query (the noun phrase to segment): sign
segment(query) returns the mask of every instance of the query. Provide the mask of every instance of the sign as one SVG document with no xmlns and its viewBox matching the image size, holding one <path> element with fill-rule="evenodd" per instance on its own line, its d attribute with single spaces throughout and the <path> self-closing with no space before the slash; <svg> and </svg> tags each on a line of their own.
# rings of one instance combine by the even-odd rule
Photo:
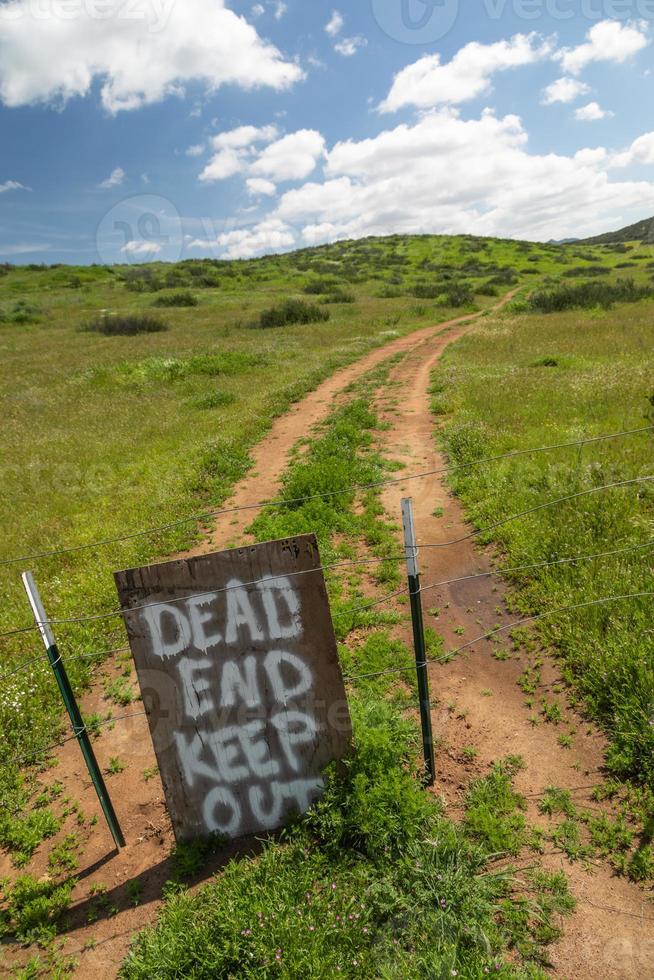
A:
<svg viewBox="0 0 654 980">
<path fill-rule="evenodd" d="M 230 838 L 280 827 L 291 813 L 304 813 L 322 793 L 324 766 L 346 755 L 351 741 L 351 725 L 316 539 L 313 534 L 114 573 L 175 836 L 179 841 L 219 831 Z"/>
</svg>

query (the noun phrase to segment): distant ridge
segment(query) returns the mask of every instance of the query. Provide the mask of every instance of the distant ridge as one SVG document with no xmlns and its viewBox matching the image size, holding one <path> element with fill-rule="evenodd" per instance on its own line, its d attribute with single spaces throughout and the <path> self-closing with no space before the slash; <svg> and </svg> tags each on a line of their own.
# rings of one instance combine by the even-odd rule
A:
<svg viewBox="0 0 654 980">
<path fill-rule="evenodd" d="M 614 232 L 607 233 L 597 236 L 581 240 L 580 243 L 585 244 L 611 244 L 637 241 L 654 243 L 654 217 L 643 220 Z"/>
</svg>

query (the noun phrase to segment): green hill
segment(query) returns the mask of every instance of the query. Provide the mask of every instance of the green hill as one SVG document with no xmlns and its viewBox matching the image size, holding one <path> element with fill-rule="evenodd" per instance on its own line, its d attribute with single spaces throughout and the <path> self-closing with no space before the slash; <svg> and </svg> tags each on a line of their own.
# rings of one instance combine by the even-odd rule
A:
<svg viewBox="0 0 654 980">
<path fill-rule="evenodd" d="M 634 224 L 614 232 L 610 232 L 597 236 L 582 240 L 582 244 L 611 244 L 637 241 L 645 243 L 645 242 L 654 243 L 654 217 L 650 217 Z"/>
</svg>

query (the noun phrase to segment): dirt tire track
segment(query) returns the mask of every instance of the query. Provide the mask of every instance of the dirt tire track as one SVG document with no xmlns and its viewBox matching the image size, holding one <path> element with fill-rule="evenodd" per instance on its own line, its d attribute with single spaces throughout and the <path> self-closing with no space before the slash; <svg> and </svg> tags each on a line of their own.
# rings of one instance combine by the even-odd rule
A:
<svg viewBox="0 0 654 980">
<path fill-rule="evenodd" d="M 71 929 L 62 935 L 65 953 L 78 957 L 77 978 L 114 977 L 129 947 L 131 934 L 152 922 L 160 904 L 160 890 L 170 871 L 167 855 L 173 840 L 158 776 L 145 783 L 141 772 L 155 764 L 146 719 L 139 717 L 104 734 L 94 745 L 103 766 L 115 754 L 128 763 L 124 772 L 111 778 L 110 788 L 128 841 L 126 849 L 96 870 L 93 865 L 107 857 L 107 835 L 102 824 L 87 843 L 79 870 L 90 869 L 75 890 Z M 472 314 L 422 329 L 376 349 L 330 377 L 274 423 L 269 433 L 253 450 L 253 469 L 235 488 L 227 506 L 249 506 L 276 495 L 293 446 L 330 413 L 343 389 L 395 353 L 406 357 L 391 374 L 407 390 L 403 404 L 387 416 L 395 429 L 385 435 L 386 448 L 413 470 L 438 466 L 439 456 L 434 453 L 427 392 L 430 371 L 447 345 L 462 336 L 482 314 Z M 510 751 L 532 758 L 540 743 L 517 738 L 525 727 L 525 714 L 513 674 L 518 668 L 491 660 L 480 645 L 476 653 L 432 675 L 432 693 L 446 702 L 449 690 L 471 709 L 464 738 L 457 738 L 457 722 L 441 709 L 434 714 L 434 731 L 443 733 L 451 747 L 447 756 L 439 753 L 440 788 L 454 807 L 461 800 L 461 790 L 475 770 L 461 766 L 456 745 L 479 743 L 479 768 Z M 611 970 L 606 946 L 598 952 L 601 933 L 619 938 L 612 956 L 635 965 L 652 926 L 637 920 L 629 931 L 614 930 L 615 916 L 582 904 L 555 954 L 561 975 L 571 980 L 654 976 L 654 969 Z M 464 518 L 441 482 L 420 480 L 407 484 L 406 492 L 414 497 L 418 529 L 422 539 L 437 540 L 448 520 L 447 536 L 455 536 Z M 600 888 L 575 868 L 571 869 L 575 894 L 587 894 L 590 902 L 630 909 L 640 916 L 645 898 L 640 891 L 600 870 Z M 498 600 L 498 594 L 475 593 L 468 586 L 449 589 L 433 602 L 450 601 L 453 615 L 432 622 L 452 646 L 456 626 L 471 619 L 464 609 L 477 602 L 486 623 Z M 74 743 L 69 743 L 56 753 L 57 764 L 50 779 L 61 779 L 88 814 L 99 809 Z M 483 566 L 488 559 L 468 545 L 433 553 L 429 564 L 423 552 L 424 580 L 445 578 Z M 255 510 L 220 517 L 204 542 L 185 556 L 223 547 L 231 540 L 241 540 Z M 518 786 L 525 794 L 549 781 L 568 786 L 559 773 L 561 750 L 549 752 L 550 765 L 536 777 L 529 765 Z M 85 916 L 93 905 L 89 890 L 94 884 L 110 882 L 107 900 L 118 907 L 117 915 L 87 925 Z M 101 681 L 83 699 L 83 710 L 89 714 L 103 705 Z M 132 907 L 126 884 L 137 877 L 144 886 L 139 907 Z M 398 514 L 401 489 L 388 490 L 384 501 L 391 513 Z M 594 769 L 601 763 L 601 749 L 591 739 L 587 765 Z M 506 697 L 506 718 L 487 710 L 500 694 Z M 476 697 L 477 686 L 494 684 L 494 699 Z M 37 855 L 34 873 L 47 873 L 47 853 Z M 436 521 L 431 514 L 437 505 L 445 507 L 445 521 Z M 121 673 L 117 664 L 108 664 L 104 670 L 112 679 Z M 514 296 L 512 291 L 493 309 L 498 310 Z M 82 948 L 92 936 L 98 943 L 93 949 Z M 495 668 L 505 668 L 501 686 Z M 597 958 L 596 969 L 588 963 L 593 954 Z"/>
<path fill-rule="evenodd" d="M 160 905 L 161 887 L 170 876 L 169 852 L 174 840 L 158 775 L 144 782 L 143 771 L 157 766 L 145 716 L 118 722 L 111 732 L 105 730 L 93 746 L 103 769 L 114 755 L 126 763 L 125 771 L 111 777 L 109 787 L 128 845 L 119 853 L 111 857 L 110 839 L 101 818 L 98 827 L 85 843 L 78 873 L 83 877 L 75 888 L 70 916 L 71 928 L 61 935 L 65 954 L 77 957 L 76 977 L 83 978 L 114 977 L 128 950 L 132 934 L 152 921 Z M 453 340 L 470 323 L 482 316 L 483 312 L 466 315 L 415 331 L 373 350 L 346 367 L 337 371 L 275 421 L 266 437 L 252 450 L 253 468 L 236 486 L 226 506 L 253 507 L 238 514 L 221 516 L 199 545 L 179 557 L 188 557 L 227 546 L 228 542 L 248 540 L 245 530 L 257 511 L 253 505 L 276 495 L 291 452 L 296 443 L 331 413 L 338 397 L 351 384 L 388 358 L 422 350 L 424 345 L 445 332 Z M 70 741 L 52 755 L 57 765 L 43 782 L 61 780 L 71 791 L 85 813 L 99 813 L 99 806 L 75 742 Z M 115 661 L 105 664 L 81 702 L 84 715 L 106 710 L 107 702 L 103 700 L 103 684 L 121 675 L 121 668 Z M 107 903 L 119 909 L 114 916 L 86 924 L 94 906 L 91 888 L 108 883 Z M 48 873 L 47 854 L 50 847 L 40 848 L 29 868 L 38 878 Z M 137 879 L 142 887 L 140 904 L 135 908 L 128 891 L 128 882 Z M 0 855 L 0 874 L 14 875 L 8 855 Z M 515 290 L 506 295 L 493 309 L 502 308 L 515 295 Z M 138 704 L 113 713 L 120 715 L 141 709 Z M 51 847 L 65 835 L 63 830 L 48 843 Z M 96 941 L 94 948 L 84 948 L 90 938 Z"/>
<path fill-rule="evenodd" d="M 431 698 L 440 701 L 432 714 L 433 735 L 443 737 L 444 747 L 436 750 L 437 790 L 448 801 L 452 817 L 460 816 L 465 787 L 475 775 L 485 773 L 493 762 L 510 754 L 523 756 L 527 767 L 517 775 L 516 787 L 529 800 L 528 820 L 546 827 L 548 819 L 537 812 L 535 798 L 549 785 L 570 789 L 577 805 L 598 809 L 590 796 L 592 786 L 600 782 L 605 740 L 593 726 L 570 710 L 565 711 L 566 725 L 530 724 L 525 698 L 516 681 L 526 664 L 517 658 L 499 662 L 492 656 L 493 644 L 483 640 L 448 664 L 434 665 L 430 670 Z M 595 861 L 591 875 L 559 853 L 545 855 L 544 864 L 549 871 L 564 869 L 578 903 L 577 912 L 566 921 L 563 939 L 550 951 L 558 975 L 569 980 L 640 980 L 654 976 L 654 905 L 642 888 L 615 874 L 606 861 Z M 383 419 L 392 425 L 381 437 L 382 452 L 405 464 L 408 472 L 445 467 L 446 459 L 436 450 L 435 421 L 429 406 L 430 375 L 448 344 L 470 329 L 470 325 L 429 343 L 429 349 L 413 352 L 391 371 L 393 408 L 384 408 L 384 394 L 379 399 Z M 446 650 L 452 650 L 498 625 L 513 621 L 503 606 L 501 580 L 484 578 L 427 591 L 423 598 L 426 622 L 444 637 Z M 399 518 L 401 497 L 413 496 L 418 542 L 446 542 L 469 533 L 460 502 L 450 494 L 442 476 L 386 488 L 382 498 L 388 513 Z M 422 586 L 493 568 L 492 556 L 468 540 L 449 547 L 420 551 Z M 542 695 L 561 681 L 553 659 L 544 655 Z M 556 737 L 571 726 L 577 729 L 572 750 L 560 747 Z M 465 746 L 476 749 L 475 762 L 468 762 L 462 752 Z M 443 517 L 434 517 L 435 508 L 443 508 Z M 437 618 L 427 612 L 435 607 L 440 610 Z M 448 702 L 457 702 L 455 711 L 447 709 Z M 407 629 L 405 641 L 412 643 Z"/>
</svg>

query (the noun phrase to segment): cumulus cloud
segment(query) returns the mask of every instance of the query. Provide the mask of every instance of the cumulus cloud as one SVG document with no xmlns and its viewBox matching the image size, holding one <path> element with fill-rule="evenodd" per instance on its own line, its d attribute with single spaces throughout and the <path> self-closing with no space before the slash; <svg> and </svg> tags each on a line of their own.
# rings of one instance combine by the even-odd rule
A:
<svg viewBox="0 0 654 980">
<path fill-rule="evenodd" d="M 225 179 L 247 170 L 251 158 L 255 151 L 256 144 L 273 140 L 279 133 L 275 126 L 256 127 L 251 125 L 238 127 L 234 129 L 217 134 L 210 141 L 212 147 L 216 152 L 200 174 L 200 181 L 211 182 Z"/>
<path fill-rule="evenodd" d="M 248 189 L 259 188 L 253 192 L 271 194 L 270 186 L 276 182 L 304 179 L 313 172 L 319 159 L 324 155 L 325 141 L 321 134 L 314 130 L 303 129 L 278 138 L 278 130 L 273 126 L 262 127 L 244 126 L 214 136 L 211 142 L 213 147 L 217 151 L 200 175 L 200 180 L 207 182 L 226 179 L 239 173 L 248 178 L 261 179 L 258 184 L 248 185 Z M 268 144 L 262 148 L 257 147 L 261 143 Z"/>
<path fill-rule="evenodd" d="M 643 24 L 631 25 L 612 20 L 604 20 L 594 25 L 587 33 L 585 43 L 575 48 L 565 49 L 558 55 L 565 71 L 571 74 L 578 74 L 591 63 L 603 61 L 622 63 L 648 45 L 649 41 Z"/>
<path fill-rule="evenodd" d="M 222 132 L 214 136 L 211 141 L 213 147 L 217 149 L 232 148 L 239 149 L 249 147 L 256 142 L 268 142 L 278 135 L 278 129 L 273 125 L 258 127 L 247 125 L 228 131 Z"/>
<path fill-rule="evenodd" d="M 344 37 L 334 45 L 334 50 L 341 55 L 345 57 L 352 57 L 361 48 L 367 46 L 367 39 L 359 34 L 358 36 L 348 37 Z"/>
<path fill-rule="evenodd" d="M 3 5 L 0 20 L 0 101 L 12 107 L 37 103 L 59 104 L 89 93 L 95 81 L 99 79 L 102 104 L 109 113 L 135 109 L 172 95 L 182 95 L 185 83 L 202 82 L 211 92 L 228 83 L 248 90 L 264 86 L 285 90 L 304 76 L 299 66 L 286 60 L 275 46 L 263 40 L 245 19 L 225 7 L 224 0 L 188 0 L 167 5 L 166 16 L 155 30 L 146 18 L 125 17 L 114 11 L 110 17 L 93 16 L 88 4 L 81 4 L 79 15 L 72 18 L 34 16 L 32 0 L 11 0 Z"/>
<path fill-rule="evenodd" d="M 261 252 L 283 249 L 294 245 L 295 239 L 293 232 L 284 222 L 277 218 L 269 217 L 251 228 L 236 229 L 219 235 L 217 239 L 217 244 L 224 249 L 224 257 L 231 259 L 238 259 L 249 258 Z"/>
<path fill-rule="evenodd" d="M 111 189 L 121 185 L 124 181 L 126 175 L 124 169 L 121 167 L 116 167 L 106 179 L 99 184 L 99 187 L 103 189 Z"/>
<path fill-rule="evenodd" d="M 333 10 L 329 21 L 325 26 L 325 31 L 329 36 L 334 37 L 338 35 L 344 26 L 344 19 L 341 13 L 337 10 Z"/>
<path fill-rule="evenodd" d="M 581 96 L 590 93 L 590 87 L 580 80 L 568 77 L 561 77 L 550 84 L 543 91 L 543 104 L 550 105 L 557 103 L 569 103 Z"/>
<path fill-rule="evenodd" d="M 450 62 L 442 64 L 439 54 L 424 56 L 395 75 L 389 94 L 379 107 L 382 112 L 392 112 L 406 106 L 428 108 L 440 105 L 459 104 L 486 94 L 490 90 L 493 75 L 504 70 L 531 64 L 551 54 L 551 46 L 534 34 L 517 34 L 509 40 L 504 40 L 491 44 L 472 42 L 460 49 Z"/>
<path fill-rule="evenodd" d="M 575 118 L 580 121 L 598 121 L 603 119 L 612 117 L 613 113 L 608 110 L 604 110 L 597 102 L 593 101 L 584 106 L 579 107 L 575 113 Z"/>
<path fill-rule="evenodd" d="M 151 241 L 140 241 L 132 240 L 124 245 L 120 250 L 124 254 L 141 257 L 149 255 L 157 255 L 162 251 L 162 247 L 158 243 Z"/>
<path fill-rule="evenodd" d="M 624 167 L 634 165 L 649 165 L 654 164 L 654 132 L 648 132 L 635 139 L 629 148 L 623 152 L 615 154 L 610 157 L 610 165 L 614 167 Z"/>
<path fill-rule="evenodd" d="M 197 157 L 203 154 L 205 148 L 203 144 L 194 144 L 196 145 L 189 146 L 185 152 L 188 157 Z"/>
<path fill-rule="evenodd" d="M 311 244 L 339 238 L 400 233 L 466 233 L 547 239 L 595 233 L 605 226 L 613 210 L 622 213 L 630 208 L 654 208 L 654 183 L 643 181 L 611 181 L 609 167 L 627 164 L 627 160 L 613 162 L 606 148 L 585 149 L 574 155 L 529 153 L 527 133 L 517 115 L 497 117 L 487 109 L 479 118 L 464 120 L 452 108 L 427 112 L 412 125 L 403 124 L 369 139 L 338 142 L 327 155 L 324 180 L 309 182 L 284 194 L 271 216 L 296 229 L 297 239 Z M 654 160 L 654 133 L 634 142 L 628 154 L 631 161 Z"/>
<path fill-rule="evenodd" d="M 16 190 L 30 190 L 26 186 L 19 182 L 14 180 L 8 180 L 0 184 L 0 194 Z"/>
<path fill-rule="evenodd" d="M 295 180 L 304 179 L 314 170 L 319 158 L 324 154 L 325 144 L 323 136 L 315 130 L 303 129 L 283 137 L 267 146 L 249 168 L 252 175 L 265 177 L 275 181 Z"/>
<path fill-rule="evenodd" d="M 249 193 L 253 195 L 258 195 L 271 196 L 275 194 L 277 189 L 275 183 L 272 182 L 263 178 L 250 178 L 246 180 L 246 187 Z"/>
</svg>

